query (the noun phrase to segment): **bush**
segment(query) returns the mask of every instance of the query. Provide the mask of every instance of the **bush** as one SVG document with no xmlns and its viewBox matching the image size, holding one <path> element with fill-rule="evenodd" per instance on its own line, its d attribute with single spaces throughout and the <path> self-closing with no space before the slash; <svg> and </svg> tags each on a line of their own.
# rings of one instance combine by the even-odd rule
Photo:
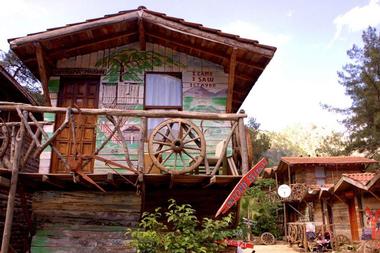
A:
<svg viewBox="0 0 380 253">
<path fill-rule="evenodd" d="M 204 218 L 200 225 L 195 215 L 195 210 L 188 204 L 178 205 L 175 200 L 170 199 L 168 209 L 163 216 L 159 207 L 152 213 L 144 213 L 137 229 L 129 229 L 127 233 L 131 238 L 129 245 L 137 249 L 137 252 L 144 253 L 159 253 L 163 252 L 174 253 L 207 253 L 218 252 L 226 246 L 222 243 L 218 243 L 232 234 L 227 229 L 232 221 L 232 216 L 228 215 L 220 220 L 216 220 Z M 159 220 L 164 220 L 165 224 L 162 222 Z"/>
</svg>

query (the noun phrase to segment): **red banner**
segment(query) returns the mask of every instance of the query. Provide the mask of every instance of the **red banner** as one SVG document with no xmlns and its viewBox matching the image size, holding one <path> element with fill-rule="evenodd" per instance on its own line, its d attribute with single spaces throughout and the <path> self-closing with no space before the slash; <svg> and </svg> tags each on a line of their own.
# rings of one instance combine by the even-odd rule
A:
<svg viewBox="0 0 380 253">
<path fill-rule="evenodd" d="M 248 248 L 253 249 L 254 247 L 253 243 L 251 242 L 246 242 L 238 240 L 225 239 L 224 242 L 229 246 L 239 247 L 243 249 L 247 249 Z"/>
<path fill-rule="evenodd" d="M 226 199 L 217 212 L 215 216 L 216 217 L 227 212 L 232 206 L 236 204 L 249 187 L 252 183 L 254 183 L 259 175 L 266 166 L 267 166 L 268 162 L 266 158 L 262 158 L 250 171 L 243 176 Z"/>
</svg>

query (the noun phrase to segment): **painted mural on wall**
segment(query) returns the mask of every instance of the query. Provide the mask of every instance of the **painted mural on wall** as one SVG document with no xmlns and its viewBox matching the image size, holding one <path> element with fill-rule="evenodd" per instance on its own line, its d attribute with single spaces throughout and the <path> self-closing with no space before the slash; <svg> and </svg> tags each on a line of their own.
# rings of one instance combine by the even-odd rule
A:
<svg viewBox="0 0 380 253">
<path fill-rule="evenodd" d="M 93 53 L 62 60 L 58 62 L 57 68 L 94 68 L 103 69 L 105 73 L 101 78 L 101 82 L 99 90 L 99 108 L 115 108 L 129 110 L 144 110 L 144 72 L 170 72 L 181 73 L 182 77 L 183 97 L 183 111 L 209 112 L 222 113 L 226 111 L 226 103 L 228 76 L 222 66 L 163 47 L 155 44 L 147 43 L 146 51 L 138 51 L 138 44 L 134 43 L 118 48 L 108 49 Z M 204 121 L 202 124 L 205 134 L 208 156 L 214 156 L 216 144 L 223 140 L 230 130 L 231 126 L 230 122 L 218 121 Z M 129 148 L 132 162 L 136 164 L 138 157 L 137 153 L 140 130 L 140 119 L 131 117 L 123 119 L 123 134 Z M 124 159 L 124 154 L 119 138 L 115 135 L 99 155 L 105 158 L 125 164 Z M 99 116 L 97 131 L 97 148 L 112 131 L 113 126 L 105 119 Z M 101 173 L 109 170 L 103 163 L 95 161 L 95 172 Z M 194 120 L 194 124 L 201 125 L 201 121 Z"/>
</svg>

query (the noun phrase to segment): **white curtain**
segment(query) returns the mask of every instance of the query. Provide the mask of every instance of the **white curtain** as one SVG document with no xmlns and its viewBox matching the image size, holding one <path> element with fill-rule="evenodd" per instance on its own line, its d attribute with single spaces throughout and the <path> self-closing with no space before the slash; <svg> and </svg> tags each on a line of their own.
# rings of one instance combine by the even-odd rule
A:
<svg viewBox="0 0 380 253">
<path fill-rule="evenodd" d="M 146 74 L 146 81 L 145 102 L 146 106 L 154 106 L 158 108 L 166 106 L 173 106 L 182 107 L 182 88 L 181 79 L 170 75 L 164 74 Z M 165 119 L 159 118 L 149 118 L 148 121 L 148 133 L 149 135 L 154 128 Z"/>
<path fill-rule="evenodd" d="M 182 90 L 181 79 L 165 74 L 146 74 L 146 83 L 145 102 L 146 106 L 176 106 L 180 107 L 182 99 Z"/>
</svg>

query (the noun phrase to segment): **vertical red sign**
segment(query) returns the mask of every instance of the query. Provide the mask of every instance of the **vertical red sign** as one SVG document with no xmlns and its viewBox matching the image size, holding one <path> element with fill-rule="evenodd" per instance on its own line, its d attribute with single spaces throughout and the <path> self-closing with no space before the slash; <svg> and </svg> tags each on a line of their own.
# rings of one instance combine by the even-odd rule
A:
<svg viewBox="0 0 380 253">
<path fill-rule="evenodd" d="M 228 196 L 217 212 L 215 216 L 216 217 L 227 212 L 230 208 L 238 202 L 238 201 L 243 195 L 252 183 L 254 183 L 259 175 L 266 166 L 267 166 L 268 162 L 266 158 L 262 158 L 255 166 L 244 175 L 236 185 L 232 191 Z"/>
</svg>

